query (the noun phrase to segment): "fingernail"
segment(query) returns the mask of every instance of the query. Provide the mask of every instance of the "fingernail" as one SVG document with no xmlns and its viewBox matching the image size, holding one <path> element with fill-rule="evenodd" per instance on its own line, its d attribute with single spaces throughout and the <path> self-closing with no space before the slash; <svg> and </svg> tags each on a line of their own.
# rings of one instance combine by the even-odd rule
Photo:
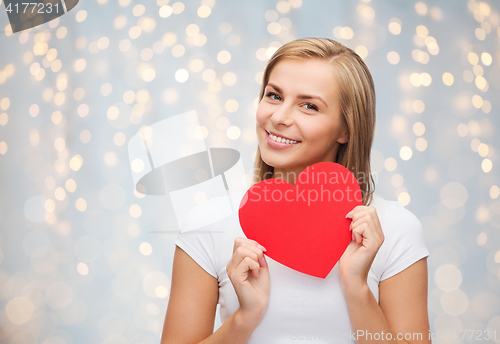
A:
<svg viewBox="0 0 500 344">
<path fill-rule="evenodd" d="M 268 250 L 263 246 L 259 244 L 258 243 L 258 248 L 265 252 Z"/>
<path fill-rule="evenodd" d="M 354 233 L 352 231 L 352 240 L 355 241 Z"/>
<path fill-rule="evenodd" d="M 255 271 L 255 277 L 258 278 L 259 276 L 259 271 Z"/>
<path fill-rule="evenodd" d="M 349 227 L 349 230 L 352 231 L 352 221 Z"/>
<path fill-rule="evenodd" d="M 346 214 L 345 217 L 346 218 L 348 218 L 353 215 L 353 211 L 355 210 L 352 210 Z"/>
<path fill-rule="evenodd" d="M 260 265 L 263 266 L 265 265 L 264 259 L 262 256 L 259 260 Z"/>
</svg>

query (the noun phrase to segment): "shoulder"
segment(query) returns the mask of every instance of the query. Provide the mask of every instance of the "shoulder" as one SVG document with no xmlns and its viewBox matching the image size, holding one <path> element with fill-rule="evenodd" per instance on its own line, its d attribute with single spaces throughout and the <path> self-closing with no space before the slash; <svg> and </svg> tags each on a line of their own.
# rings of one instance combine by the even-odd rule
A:
<svg viewBox="0 0 500 344">
<path fill-rule="evenodd" d="M 415 215 L 398 201 L 385 200 L 379 197 L 375 197 L 370 205 L 375 207 L 377 212 L 384 235 L 384 241 L 379 250 L 375 259 L 373 267 L 382 280 L 394 275 L 418 260 L 429 255 L 425 242 L 423 229 L 420 221 Z"/>
<path fill-rule="evenodd" d="M 390 235 L 392 231 L 396 231 L 401 234 L 410 231 L 418 231 L 422 230 L 421 224 L 417 217 L 409 210 L 398 201 L 384 199 L 379 196 L 374 196 L 370 206 L 375 207 L 384 233 Z"/>
</svg>

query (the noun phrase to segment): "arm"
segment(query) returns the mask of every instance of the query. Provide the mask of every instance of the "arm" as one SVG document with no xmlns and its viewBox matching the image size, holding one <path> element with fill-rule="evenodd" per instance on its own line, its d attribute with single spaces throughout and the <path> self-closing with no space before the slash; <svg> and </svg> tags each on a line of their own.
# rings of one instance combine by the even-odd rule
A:
<svg viewBox="0 0 500 344">
<path fill-rule="evenodd" d="M 176 245 L 174 256 L 171 290 L 160 344 L 176 344 L 199 343 L 207 344 L 214 343 L 246 343 L 250 337 L 254 329 L 243 321 L 240 309 L 233 313 L 223 325 L 214 333 L 213 332 L 218 296 L 218 280 L 200 267 L 190 256 Z"/>
<path fill-rule="evenodd" d="M 358 334 L 357 343 L 431 343 L 429 336 L 429 324 L 427 306 L 427 259 L 423 258 L 401 272 L 379 283 L 379 306 L 366 283 L 345 286 L 345 294 L 350 318 L 354 333 Z M 377 335 L 385 334 L 377 340 L 368 334 Z M 389 335 L 393 340 L 387 340 Z"/>
<path fill-rule="evenodd" d="M 351 227 L 353 238 L 340 260 L 340 271 L 341 282 L 354 334 L 358 344 L 373 343 L 430 343 L 427 304 L 427 259 L 421 259 L 405 269 L 379 283 L 379 306 L 368 286 L 367 281 L 369 270 L 378 251 L 385 239 L 376 210 L 373 206 L 357 206 L 345 216 L 352 219 Z M 396 228 L 407 226 L 409 231 L 406 235 L 413 235 L 398 243 L 405 243 L 404 249 L 410 250 L 413 244 L 418 244 L 420 224 L 414 215 L 401 209 L 391 214 Z M 393 259 L 400 259 L 398 255 Z"/>
</svg>

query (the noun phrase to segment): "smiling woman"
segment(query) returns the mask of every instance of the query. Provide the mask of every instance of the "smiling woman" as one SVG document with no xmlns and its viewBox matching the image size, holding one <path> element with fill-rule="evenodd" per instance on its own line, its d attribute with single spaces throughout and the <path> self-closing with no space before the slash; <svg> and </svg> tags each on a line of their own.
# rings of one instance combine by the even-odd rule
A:
<svg viewBox="0 0 500 344">
<path fill-rule="evenodd" d="M 194 232 L 182 231 L 176 241 L 171 290 L 161 343 L 293 343 L 298 339 L 320 340 L 325 343 L 369 343 L 384 340 L 394 343 L 429 343 L 429 325 L 427 309 L 427 250 L 420 221 L 398 202 L 373 197 L 373 179 L 370 172 L 370 153 L 375 127 L 375 94 L 373 80 L 364 62 L 354 51 L 330 39 L 305 38 L 289 42 L 278 49 L 266 65 L 256 116 L 258 144 L 253 183 L 269 178 L 281 179 L 293 184 L 304 169 L 319 162 L 337 162 L 352 172 L 360 186 L 363 204 L 340 216 L 351 219 L 352 239 L 338 262 L 324 279 L 308 275 L 292 269 L 265 255 L 266 248 L 243 233 L 237 213 Z M 214 319 L 218 303 L 220 307 L 222 326 L 213 334 Z M 298 248 L 285 247 L 296 255 Z M 273 223 L 269 223 L 268 230 L 273 232 Z M 339 211 L 332 206 L 331 212 Z"/>
<path fill-rule="evenodd" d="M 270 177 L 275 177 L 276 173 L 283 175 L 283 169 L 289 167 L 291 162 L 297 166 L 292 170 L 288 170 L 289 182 L 293 184 L 300 172 L 313 163 L 323 161 L 333 161 L 349 168 L 354 175 L 366 177 L 359 181 L 363 196 L 363 205 L 370 205 L 374 184 L 370 169 L 370 154 L 375 126 L 375 94 L 373 80 L 363 60 L 353 51 L 337 42 L 325 39 L 310 38 L 290 42 L 276 51 L 268 63 L 264 72 L 259 105 L 257 111 L 257 134 L 259 142 L 254 169 L 253 184 Z M 294 146 L 274 145 L 273 136 L 291 138 L 302 143 Z M 278 154 L 274 149 L 289 148 Z"/>
<path fill-rule="evenodd" d="M 338 87 L 335 80 L 329 63 L 319 59 L 309 59 L 304 61 L 291 59 L 285 59 L 276 64 L 265 88 L 265 96 L 261 99 L 257 111 L 257 132 L 260 150 L 260 158 L 269 166 L 273 167 L 275 177 L 286 169 L 289 177 L 288 181 L 294 184 L 297 176 L 308 166 L 318 162 L 329 161 L 334 161 L 339 147 L 347 142 L 348 137 L 340 106 L 336 96 Z M 287 138 L 297 142 L 293 144 L 286 143 Z M 272 137 L 277 137 L 276 142 Z"/>
</svg>

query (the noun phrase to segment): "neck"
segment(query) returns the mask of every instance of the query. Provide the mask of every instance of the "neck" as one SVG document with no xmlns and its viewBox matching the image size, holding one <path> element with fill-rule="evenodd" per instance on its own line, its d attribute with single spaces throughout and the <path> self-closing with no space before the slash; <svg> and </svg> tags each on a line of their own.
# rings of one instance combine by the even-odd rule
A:
<svg viewBox="0 0 500 344">
<path fill-rule="evenodd" d="M 299 175 L 306 167 L 301 167 L 299 168 L 290 169 L 284 168 L 274 168 L 272 178 L 283 180 L 293 185 L 295 185 L 297 179 Z"/>
</svg>

